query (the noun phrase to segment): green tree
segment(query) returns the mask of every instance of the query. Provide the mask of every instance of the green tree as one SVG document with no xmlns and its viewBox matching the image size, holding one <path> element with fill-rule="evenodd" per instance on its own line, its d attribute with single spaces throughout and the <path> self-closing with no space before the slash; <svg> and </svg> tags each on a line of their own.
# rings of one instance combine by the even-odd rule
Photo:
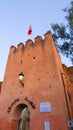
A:
<svg viewBox="0 0 73 130">
<path fill-rule="evenodd" d="M 73 65 L 73 0 L 72 0 L 69 7 L 68 7 L 64 9 L 63 10 L 65 14 L 65 16 L 66 24 L 60 23 L 62 24 L 55 23 L 57 24 L 52 23 L 54 24 L 51 24 L 51 26 L 53 33 L 53 37 L 54 39 L 59 52 L 60 52 L 67 57 L 70 58 L 70 59 L 72 62 Z"/>
</svg>

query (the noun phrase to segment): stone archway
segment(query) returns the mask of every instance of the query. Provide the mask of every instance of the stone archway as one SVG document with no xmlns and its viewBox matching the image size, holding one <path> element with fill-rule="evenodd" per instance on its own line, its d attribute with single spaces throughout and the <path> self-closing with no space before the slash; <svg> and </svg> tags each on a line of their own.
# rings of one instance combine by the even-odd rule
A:
<svg viewBox="0 0 73 130">
<path fill-rule="evenodd" d="M 18 125 L 17 130 L 30 130 L 30 113 L 28 109 L 28 107 L 25 107 L 21 112 L 18 119 Z"/>
<path fill-rule="evenodd" d="M 28 106 L 27 106 L 24 104 L 19 104 L 16 108 L 14 112 L 15 117 L 17 120 L 17 129 L 15 130 L 30 130 L 30 112 Z"/>
</svg>

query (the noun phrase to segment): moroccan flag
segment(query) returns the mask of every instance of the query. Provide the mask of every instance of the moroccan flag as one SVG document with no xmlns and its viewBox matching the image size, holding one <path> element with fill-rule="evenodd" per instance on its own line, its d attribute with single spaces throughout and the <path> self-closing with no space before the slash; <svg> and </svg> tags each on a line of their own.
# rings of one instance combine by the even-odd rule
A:
<svg viewBox="0 0 73 130">
<path fill-rule="evenodd" d="M 31 35 L 32 33 L 32 26 L 30 24 L 28 31 L 28 35 Z"/>
</svg>

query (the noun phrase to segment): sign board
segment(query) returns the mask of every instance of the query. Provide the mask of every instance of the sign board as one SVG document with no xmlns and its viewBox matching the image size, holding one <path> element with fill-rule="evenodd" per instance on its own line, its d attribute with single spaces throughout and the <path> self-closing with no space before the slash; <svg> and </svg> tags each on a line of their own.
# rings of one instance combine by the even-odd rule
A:
<svg viewBox="0 0 73 130">
<path fill-rule="evenodd" d="M 49 102 L 41 102 L 40 105 L 40 112 L 51 112 L 51 103 Z"/>
<path fill-rule="evenodd" d="M 44 130 L 50 130 L 50 122 L 48 121 L 44 121 Z"/>
</svg>

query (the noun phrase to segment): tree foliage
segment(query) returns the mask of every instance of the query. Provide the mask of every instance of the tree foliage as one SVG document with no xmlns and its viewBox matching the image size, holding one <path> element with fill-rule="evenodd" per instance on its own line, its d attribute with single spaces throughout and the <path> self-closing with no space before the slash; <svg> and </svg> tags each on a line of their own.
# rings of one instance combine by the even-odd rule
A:
<svg viewBox="0 0 73 130">
<path fill-rule="evenodd" d="M 57 47 L 59 51 L 60 52 L 67 57 L 71 59 L 69 60 L 71 60 L 73 64 L 73 0 L 72 0 L 69 7 L 68 7 L 64 9 L 63 10 L 65 14 L 65 19 L 66 23 L 64 25 L 63 23 L 59 24 L 58 23 L 54 24 L 55 23 L 51 24 L 51 27 L 53 31 L 53 37 L 55 41 Z"/>
</svg>

